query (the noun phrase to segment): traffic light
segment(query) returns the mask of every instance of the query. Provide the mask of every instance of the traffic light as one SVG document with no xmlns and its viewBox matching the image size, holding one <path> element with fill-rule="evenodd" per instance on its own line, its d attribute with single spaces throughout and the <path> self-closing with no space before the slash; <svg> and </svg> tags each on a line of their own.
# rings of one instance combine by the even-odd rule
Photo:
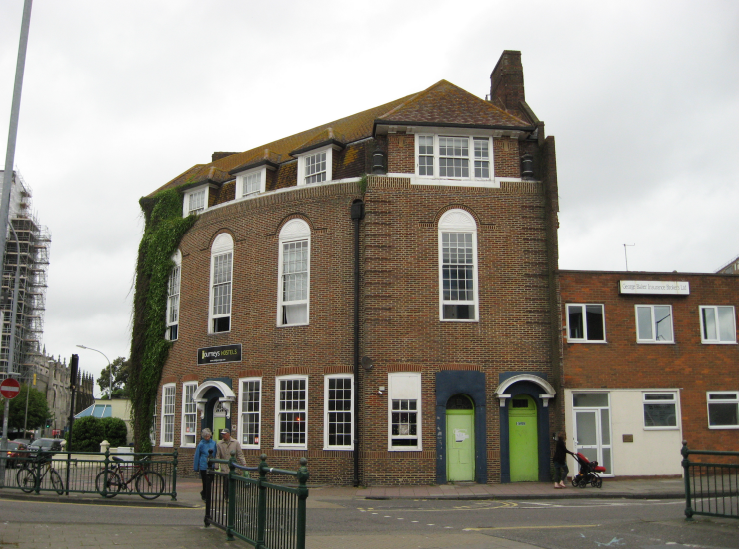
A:
<svg viewBox="0 0 739 549">
<path fill-rule="evenodd" d="M 52 418 L 47 418 L 46 421 L 46 428 L 50 428 L 52 424 Z"/>
</svg>

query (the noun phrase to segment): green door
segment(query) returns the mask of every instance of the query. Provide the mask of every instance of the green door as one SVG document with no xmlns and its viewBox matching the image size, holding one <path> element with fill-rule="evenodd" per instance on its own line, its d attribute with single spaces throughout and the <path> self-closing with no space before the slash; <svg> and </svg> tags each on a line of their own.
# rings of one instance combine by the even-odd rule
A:
<svg viewBox="0 0 739 549">
<path fill-rule="evenodd" d="M 458 481 L 475 481 L 474 410 L 471 400 L 464 395 L 454 395 L 447 404 L 446 419 L 447 480 L 451 482 Z"/>
<path fill-rule="evenodd" d="M 213 418 L 213 440 L 217 441 L 221 439 L 220 431 L 226 427 L 226 417 L 219 417 L 217 416 Z"/>
<path fill-rule="evenodd" d="M 538 445 L 537 410 L 535 401 L 529 395 L 517 395 L 511 399 L 509 411 L 509 450 L 510 478 L 512 482 L 523 481 L 538 481 Z"/>
</svg>

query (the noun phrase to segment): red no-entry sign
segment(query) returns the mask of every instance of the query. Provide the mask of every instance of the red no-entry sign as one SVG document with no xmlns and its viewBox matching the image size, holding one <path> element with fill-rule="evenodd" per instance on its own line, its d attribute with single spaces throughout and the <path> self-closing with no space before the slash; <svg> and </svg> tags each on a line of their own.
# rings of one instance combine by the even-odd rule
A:
<svg viewBox="0 0 739 549">
<path fill-rule="evenodd" d="M 6 398 L 11 399 L 16 397 L 19 393 L 20 389 L 20 385 L 18 381 L 11 378 L 6 378 L 0 385 L 0 395 Z"/>
</svg>

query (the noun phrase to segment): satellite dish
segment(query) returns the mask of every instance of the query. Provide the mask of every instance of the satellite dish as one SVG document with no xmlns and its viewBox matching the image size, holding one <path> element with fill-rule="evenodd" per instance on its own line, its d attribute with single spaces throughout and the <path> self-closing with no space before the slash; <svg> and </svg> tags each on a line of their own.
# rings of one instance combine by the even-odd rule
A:
<svg viewBox="0 0 739 549">
<path fill-rule="evenodd" d="M 363 368 L 368 371 L 372 369 L 373 367 L 373 361 L 368 356 L 364 356 L 363 358 L 362 356 L 361 363 Z"/>
</svg>

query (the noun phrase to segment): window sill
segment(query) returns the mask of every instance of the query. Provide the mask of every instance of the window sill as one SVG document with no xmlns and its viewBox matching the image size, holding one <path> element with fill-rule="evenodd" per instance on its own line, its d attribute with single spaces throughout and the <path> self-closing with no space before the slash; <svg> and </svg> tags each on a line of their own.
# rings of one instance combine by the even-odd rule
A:
<svg viewBox="0 0 739 549">
<path fill-rule="evenodd" d="M 664 427 L 643 427 L 644 432 L 645 431 L 679 431 L 681 427 L 677 426 L 668 426 Z"/>
<path fill-rule="evenodd" d="M 732 429 L 737 430 L 735 429 L 739 429 L 739 425 L 728 426 L 713 426 L 709 425 L 709 429 L 712 430 Z"/>
<path fill-rule="evenodd" d="M 305 451 L 308 449 L 307 445 L 297 445 L 295 446 L 275 446 L 274 445 L 273 450 L 278 450 L 301 451 Z"/>
<path fill-rule="evenodd" d="M 470 323 L 474 323 L 479 322 L 479 319 L 447 319 L 439 318 L 440 322 L 449 322 Z"/>
<path fill-rule="evenodd" d="M 353 447 L 328 447 L 324 446 L 323 451 L 353 451 Z"/>
<path fill-rule="evenodd" d="M 182 448 L 188 448 L 193 449 L 197 447 L 197 445 L 195 444 L 183 444 L 179 447 Z"/>
<path fill-rule="evenodd" d="M 411 185 L 427 185 L 450 186 L 474 187 L 483 188 L 500 188 L 500 182 L 493 179 L 473 179 L 451 178 L 439 178 L 415 175 L 416 174 L 402 174 L 406 177 L 412 177 Z"/>
<path fill-rule="evenodd" d="M 568 338 L 567 343 L 576 344 L 607 344 L 607 340 L 585 340 L 573 339 L 569 339 Z"/>
<path fill-rule="evenodd" d="M 160 443 L 159 446 L 162 447 L 166 447 L 170 448 L 174 447 L 174 443 L 172 442 L 170 443 Z"/>
<path fill-rule="evenodd" d="M 390 447 L 389 449 L 388 447 L 388 452 L 404 452 L 408 451 L 417 452 L 421 452 L 423 448 L 417 447 Z"/>
<path fill-rule="evenodd" d="M 308 323 L 302 323 L 300 324 L 277 324 L 276 327 L 281 328 L 298 327 L 303 326 L 307 326 L 311 325 Z"/>
<path fill-rule="evenodd" d="M 656 345 L 668 345 L 675 344 L 675 342 L 673 341 L 641 341 L 637 340 L 637 344 Z"/>
<path fill-rule="evenodd" d="M 738 343 L 735 341 L 703 341 L 702 339 L 701 344 L 708 345 L 735 345 Z"/>
</svg>

